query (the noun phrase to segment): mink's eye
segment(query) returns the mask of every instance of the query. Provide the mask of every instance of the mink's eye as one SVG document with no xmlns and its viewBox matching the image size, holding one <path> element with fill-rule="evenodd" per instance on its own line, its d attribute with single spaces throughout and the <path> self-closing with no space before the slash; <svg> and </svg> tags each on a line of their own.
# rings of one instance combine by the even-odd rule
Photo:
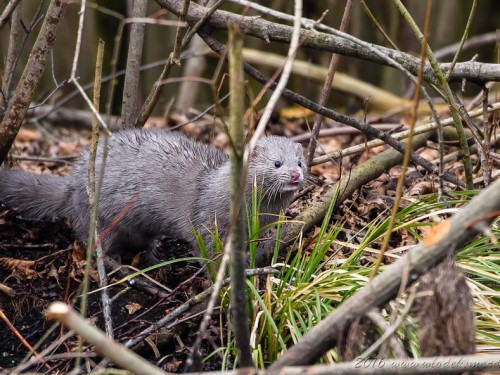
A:
<svg viewBox="0 0 500 375">
<path fill-rule="evenodd" d="M 274 165 L 275 165 L 276 168 L 280 168 L 282 166 L 282 162 L 280 161 L 275 161 Z"/>
<path fill-rule="evenodd" d="M 298 167 L 302 167 L 302 164 L 300 160 L 298 162 Z"/>
</svg>

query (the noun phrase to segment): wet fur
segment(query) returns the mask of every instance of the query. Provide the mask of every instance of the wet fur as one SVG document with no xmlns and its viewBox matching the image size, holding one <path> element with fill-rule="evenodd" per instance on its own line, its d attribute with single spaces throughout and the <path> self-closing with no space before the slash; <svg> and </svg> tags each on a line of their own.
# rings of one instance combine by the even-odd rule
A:
<svg viewBox="0 0 500 375">
<path fill-rule="evenodd" d="M 99 202 L 99 228 L 101 232 L 111 226 L 111 230 L 102 244 L 109 255 L 131 254 L 148 247 L 157 236 L 166 235 L 187 241 L 196 248 L 192 227 L 201 230 L 207 242 L 216 217 L 220 237 L 225 238 L 229 220 L 229 178 L 230 168 L 229 157 L 222 151 L 196 142 L 178 133 L 143 129 L 133 129 L 114 134 L 109 140 L 107 159 Z M 0 201 L 10 207 L 20 209 L 24 216 L 39 220 L 68 217 L 76 234 L 84 242 L 88 236 L 90 214 L 86 189 L 87 179 L 88 151 L 84 151 L 72 173 L 66 177 L 51 175 L 41 175 L 15 170 L 4 169 L 0 171 Z M 261 184 L 263 197 L 261 213 L 277 214 L 289 205 L 294 193 L 285 186 L 290 182 L 290 172 L 300 172 L 302 184 L 307 170 L 301 146 L 283 137 L 268 137 L 260 140 L 250 160 L 245 197 L 249 200 L 253 179 Z M 262 215 L 261 226 L 274 220 L 276 216 Z M 98 150 L 96 171 L 100 170 L 102 147 Z M 276 169 L 275 161 L 279 161 L 283 164 Z M 119 220 L 115 220 L 120 213 L 124 214 Z"/>
</svg>

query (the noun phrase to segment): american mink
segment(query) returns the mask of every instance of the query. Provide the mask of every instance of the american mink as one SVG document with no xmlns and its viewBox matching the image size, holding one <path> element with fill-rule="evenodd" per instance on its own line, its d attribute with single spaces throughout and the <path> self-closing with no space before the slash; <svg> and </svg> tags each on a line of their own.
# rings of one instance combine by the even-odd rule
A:
<svg viewBox="0 0 500 375">
<path fill-rule="evenodd" d="M 193 234 L 193 227 L 202 232 L 205 242 L 210 240 L 209 230 L 213 230 L 215 219 L 221 239 L 225 238 L 229 223 L 229 209 L 230 189 L 229 184 L 230 164 L 229 157 L 222 151 L 196 142 L 178 133 L 143 129 L 134 129 L 116 133 L 109 139 L 107 160 L 99 200 L 99 231 L 109 230 L 102 243 L 105 251 L 109 256 L 131 255 L 140 250 L 145 250 L 159 235 L 166 235 L 189 242 L 194 249 L 198 247 Z M 4 169 L 0 171 L 0 201 L 12 208 L 17 208 L 26 216 L 37 220 L 63 218 L 68 218 L 77 237 L 85 242 L 88 236 L 90 219 L 88 197 L 86 192 L 89 154 L 86 149 L 72 172 L 66 177 L 54 175 L 40 175 L 17 170 Z M 294 193 L 303 184 L 307 170 L 301 146 L 283 137 L 271 136 L 259 140 L 249 162 L 245 198 L 249 203 L 253 180 L 257 181 L 262 193 L 260 224 L 265 225 L 276 220 L 276 215 L 290 203 Z M 100 170 L 102 150 L 101 142 L 98 150 L 96 171 Z"/>
</svg>

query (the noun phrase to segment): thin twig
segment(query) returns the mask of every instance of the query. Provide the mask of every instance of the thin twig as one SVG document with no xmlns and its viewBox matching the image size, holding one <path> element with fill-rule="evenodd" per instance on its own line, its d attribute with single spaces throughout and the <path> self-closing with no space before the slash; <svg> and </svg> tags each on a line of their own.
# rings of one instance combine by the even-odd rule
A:
<svg viewBox="0 0 500 375">
<path fill-rule="evenodd" d="M 216 11 L 218 8 L 225 0 L 220 0 L 213 6 L 207 12 L 188 32 L 181 41 L 180 36 L 180 26 L 179 26 L 173 52 L 167 60 L 161 73 L 157 80 L 154 84 L 147 98 L 140 111 L 134 126 L 137 127 L 143 127 L 146 121 L 151 114 L 161 92 L 162 83 L 168 75 L 169 76 L 171 70 L 174 63 L 178 64 L 180 63 L 179 56 L 180 52 L 187 46 L 191 39 L 212 13 Z M 184 0 L 183 7 L 180 16 L 182 21 L 184 20 L 187 13 L 188 8 L 186 4 L 190 4 L 190 0 Z"/>
<path fill-rule="evenodd" d="M 390 328 L 395 326 L 394 324 L 390 325 L 384 318 L 376 308 L 375 308 L 367 312 L 366 316 L 384 332 L 384 335 Z M 409 358 L 403 346 L 398 337 L 392 334 L 392 335 L 388 337 L 388 341 L 393 353 L 396 358 Z M 381 355 L 384 356 L 384 354 Z"/>
<path fill-rule="evenodd" d="M 492 32 L 486 33 L 481 35 L 477 35 L 469 38 L 464 42 L 461 48 L 462 51 L 467 49 L 479 47 L 483 45 L 492 43 L 496 43 L 498 39 L 498 34 L 497 30 Z M 442 59 L 449 55 L 454 55 L 461 45 L 463 41 L 456 43 L 443 47 L 439 49 L 434 52 L 436 59 Z"/>
<path fill-rule="evenodd" d="M 461 40 L 453 58 L 451 65 L 446 75 L 445 79 L 448 81 L 452 73 L 457 62 L 463 47 L 468 35 L 470 28 L 472 24 L 473 17 L 475 13 L 475 10 L 477 6 L 477 0 L 473 0 L 473 1 L 467 22 Z"/>
<path fill-rule="evenodd" d="M 43 24 L 18 84 L 12 98 L 0 124 L 0 163 L 2 163 L 11 147 L 23 121 L 34 93 L 42 77 L 50 52 L 54 45 L 57 33 L 59 27 L 69 0 L 53 1 L 50 4 Z"/>
<path fill-rule="evenodd" d="M 110 359 L 119 366 L 136 374 L 166 375 L 167 373 L 161 370 L 144 359 L 137 354 L 125 348 L 113 340 L 105 336 L 103 332 L 86 321 L 83 317 L 72 310 L 70 306 L 60 302 L 56 302 L 50 305 L 46 313 L 47 319 L 56 319 L 60 321 L 70 328 L 73 329 L 80 335 L 90 344 L 94 345 L 96 351 L 100 354 Z"/>
<path fill-rule="evenodd" d="M 17 375 L 23 373 L 23 371 L 36 364 L 41 362 L 45 362 L 49 354 L 56 349 L 68 339 L 75 335 L 74 331 L 70 330 L 56 340 L 50 343 L 44 350 L 39 353 L 39 357 L 34 356 L 30 359 L 24 363 L 22 363 L 14 368 L 9 369 L 9 375 Z M 60 323 L 56 323 L 53 328 L 55 329 Z M 82 353 L 75 353 L 78 354 Z"/>
<path fill-rule="evenodd" d="M 259 138 L 263 133 L 272 113 L 273 110 L 277 102 L 285 88 L 292 70 L 293 62 L 299 46 L 299 41 L 301 29 L 302 4 L 302 0 L 295 0 L 294 15 L 294 22 L 292 35 L 290 45 L 287 56 L 287 59 L 282 71 L 280 79 L 274 90 L 273 94 L 267 103 L 252 137 L 246 149 L 245 162 L 248 162 L 249 155 L 251 155 Z"/>
<path fill-rule="evenodd" d="M 135 21 L 130 28 L 130 39 L 128 49 L 124 84 L 122 100 L 122 127 L 127 128 L 132 127 L 135 122 L 138 108 L 139 80 L 140 69 L 143 47 L 145 25 L 140 19 L 146 15 L 148 0 L 134 0 L 133 5 L 132 17 Z"/>
<path fill-rule="evenodd" d="M 20 0 L 10 0 L 8 4 L 5 6 L 4 10 L 0 16 L 0 30 L 4 25 L 15 10 L 20 2 Z"/>
<path fill-rule="evenodd" d="M 177 29 L 173 52 L 170 55 L 166 61 L 162 71 L 153 86 L 140 111 L 134 126 L 139 128 L 143 127 L 153 110 L 158 100 L 163 86 L 162 82 L 169 76 L 174 63 L 180 65 L 180 59 L 179 57 L 182 50 L 187 45 L 194 34 L 194 31 L 192 34 L 188 33 L 181 39 L 180 31 L 182 27 L 180 23 Z M 185 21 L 185 17 L 191 0 L 183 0 L 183 8 L 180 15 L 180 22 Z M 219 1 L 212 9 L 215 11 L 222 1 Z M 196 31 L 202 25 L 200 24 L 192 28 Z"/>
<path fill-rule="evenodd" d="M 107 276 L 104 261 L 104 255 L 101 242 L 97 242 L 96 251 L 96 262 L 99 279 L 99 287 L 102 289 L 101 294 L 101 299 L 103 306 L 103 313 L 105 324 L 105 328 L 106 334 L 113 339 L 113 324 L 111 310 L 111 303 L 108 292 L 108 288 L 105 288 L 108 284 Z M 103 177 L 103 163 L 99 172 L 99 181 L 96 186 L 95 179 L 94 179 L 91 185 L 89 181 L 89 193 L 93 188 L 92 198 L 89 194 L 89 199 L 92 211 L 94 226 L 98 228 L 98 205 L 100 193 L 100 181 Z M 100 95 L 100 91 L 101 84 L 100 80 L 102 76 L 102 64 L 104 52 L 104 42 L 99 39 L 99 46 L 96 61 L 96 80 L 95 87 L 99 87 L 99 89 L 94 88 L 94 103 L 97 109 L 99 109 Z M 99 135 L 99 127 L 96 119 L 95 118 L 92 124 L 93 129 L 92 133 L 92 137 L 98 139 Z M 94 238 L 98 238 L 98 234 L 96 228 L 91 228 L 94 234 Z M 92 172 L 95 174 L 95 165 Z M 103 150 L 103 156 L 107 151 Z"/>
<path fill-rule="evenodd" d="M 408 296 L 405 306 L 403 310 L 399 315 L 396 321 L 389 326 L 386 330 L 385 328 L 383 335 L 378 339 L 358 357 L 362 358 L 370 358 L 373 353 L 384 343 L 389 340 L 401 325 L 408 314 L 413 304 L 414 299 L 416 294 L 416 288 L 412 287 Z M 374 317 L 371 310 L 367 315 L 371 320 L 377 320 L 372 318 Z"/>
<path fill-rule="evenodd" d="M 427 43 L 427 51 L 426 51 L 428 60 L 436 77 L 437 83 L 443 92 L 447 102 L 449 104 L 452 117 L 460 139 L 460 146 L 463 150 L 464 169 L 467 188 L 472 190 L 473 184 L 472 169 L 469 150 L 463 126 L 461 121 L 458 102 L 452 91 L 442 70 L 434 56 L 430 47 Z M 396 7 L 404 17 L 406 21 L 412 29 L 417 39 L 421 42 L 426 38 L 422 33 L 404 5 L 401 0 L 392 0 Z M 473 125 L 469 124 L 471 129 Z"/>
<path fill-rule="evenodd" d="M 10 320 L 5 314 L 1 308 L 0 309 L 0 318 L 3 322 L 10 330 L 14 335 L 21 343 L 24 346 L 39 360 L 43 359 L 42 358 L 41 355 L 37 352 L 33 348 L 26 340 L 23 336 L 16 328 L 11 322 Z M 50 366 L 46 363 L 43 365 L 48 369 L 50 370 Z"/>
<path fill-rule="evenodd" d="M 137 334 L 123 344 L 127 348 L 132 348 L 142 341 L 143 341 L 145 337 L 154 333 L 160 329 L 166 326 L 171 322 L 177 319 L 183 314 L 193 307 L 210 298 L 214 290 L 220 290 L 221 288 L 230 284 L 230 278 L 224 279 L 224 276 L 222 272 L 218 272 L 217 279 L 212 286 L 211 286 L 182 304 L 153 324 Z M 245 273 L 247 277 L 251 277 L 261 275 L 279 274 L 279 271 L 270 267 L 263 267 L 265 268 L 251 269 L 247 269 Z M 107 360 L 103 360 L 98 365 L 98 369 L 106 366 L 108 362 Z M 206 306 L 208 311 L 210 306 Z M 218 281 L 220 276 L 220 281 Z"/>
<path fill-rule="evenodd" d="M 18 37 L 19 39 L 19 32 L 21 17 L 21 5 L 20 5 L 13 8 L 11 18 L 9 38 L 9 42 L 7 51 L 7 55 L 5 58 L 5 62 L 4 71 L 2 77 L 2 84 L 1 89 L 6 108 L 11 96 L 12 82 L 15 69 L 16 57 L 19 46 Z M 7 12 L 7 6 L 5 10 Z M 19 0 L 16 2 L 19 3 Z"/>
<path fill-rule="evenodd" d="M 378 139 L 377 139 L 358 145 L 352 146 L 341 151 L 331 152 L 315 158 L 312 164 L 316 165 L 331 161 L 331 159 L 357 154 L 363 152 L 366 146 L 368 148 L 374 148 L 385 144 L 384 142 Z M 439 125 L 435 122 L 430 122 L 414 129 L 414 134 L 417 135 L 430 131 L 439 127 Z M 392 135 L 395 139 L 400 140 L 408 137 L 409 129 Z M 487 114 L 500 110 L 500 101 L 488 107 Z M 483 109 L 479 109 L 469 112 L 469 116 L 475 118 L 483 115 Z M 453 125 L 453 118 L 448 118 L 441 121 L 442 126 L 448 126 Z"/>
<path fill-rule="evenodd" d="M 377 258 L 370 276 L 371 280 L 377 273 L 379 268 L 383 261 L 385 252 L 387 251 L 396 219 L 397 213 L 399 210 L 399 204 L 403 191 L 406 174 L 410 160 L 410 153 L 414 132 L 415 124 L 417 120 L 417 114 L 420 101 L 420 89 L 423 83 L 423 71 L 426 58 L 427 46 L 427 39 L 429 34 L 431 13 L 432 5 L 431 7 L 432 1 L 428 0 L 427 3 L 424 30 L 424 36 L 421 42 L 421 63 L 418 75 L 418 83 L 415 87 L 413 102 L 414 104 L 412 108 L 409 133 L 406 148 L 400 173 L 397 184 L 395 197 L 393 205 L 392 204 L 391 214 L 385 235 L 384 236 L 384 240 Z"/>
<path fill-rule="evenodd" d="M 397 46 L 391 39 L 384 30 L 383 28 L 377 20 L 374 14 L 373 14 L 364 0 L 360 0 L 360 3 L 363 8 L 363 9 L 374 25 L 380 33 L 384 38 L 387 43 L 395 50 L 399 50 Z"/>
<path fill-rule="evenodd" d="M 109 130 L 104 120 L 96 109 L 92 102 L 85 92 L 81 85 L 80 85 L 76 76 L 76 72 L 78 65 L 79 58 L 81 47 L 81 43 L 83 32 L 84 20 L 85 16 L 86 0 L 81 0 L 81 4 L 79 14 L 80 14 L 77 32 L 77 38 L 75 44 L 75 50 L 73 58 L 72 67 L 70 75 L 69 83 L 73 83 L 77 88 L 81 95 L 108 135 L 110 135 Z"/>
<path fill-rule="evenodd" d="M 325 107 L 330 95 L 333 81 L 339 60 L 339 54 L 332 54 L 332 55 L 328 71 L 318 103 L 318 104 Z M 319 114 L 315 114 L 313 126 L 310 137 L 307 155 L 307 165 L 310 170 L 316 147 L 317 139 L 319 133 L 323 122 L 323 117 Z M 347 0 L 344 11 L 340 27 L 341 32 L 346 32 L 352 11 L 352 0 Z"/>
</svg>

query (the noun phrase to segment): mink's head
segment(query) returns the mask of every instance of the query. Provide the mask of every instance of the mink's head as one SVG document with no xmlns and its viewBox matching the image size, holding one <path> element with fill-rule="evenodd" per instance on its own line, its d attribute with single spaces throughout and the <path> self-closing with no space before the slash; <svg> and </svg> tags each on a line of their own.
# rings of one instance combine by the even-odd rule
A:
<svg viewBox="0 0 500 375">
<path fill-rule="evenodd" d="M 282 193 L 292 193 L 300 188 L 304 183 L 307 173 L 307 166 L 304 158 L 302 146 L 284 137 L 274 136 L 261 138 L 256 145 L 255 149 L 250 158 L 249 163 L 249 176 L 256 181 L 257 185 L 263 187 L 263 196 L 271 199 Z"/>
</svg>

